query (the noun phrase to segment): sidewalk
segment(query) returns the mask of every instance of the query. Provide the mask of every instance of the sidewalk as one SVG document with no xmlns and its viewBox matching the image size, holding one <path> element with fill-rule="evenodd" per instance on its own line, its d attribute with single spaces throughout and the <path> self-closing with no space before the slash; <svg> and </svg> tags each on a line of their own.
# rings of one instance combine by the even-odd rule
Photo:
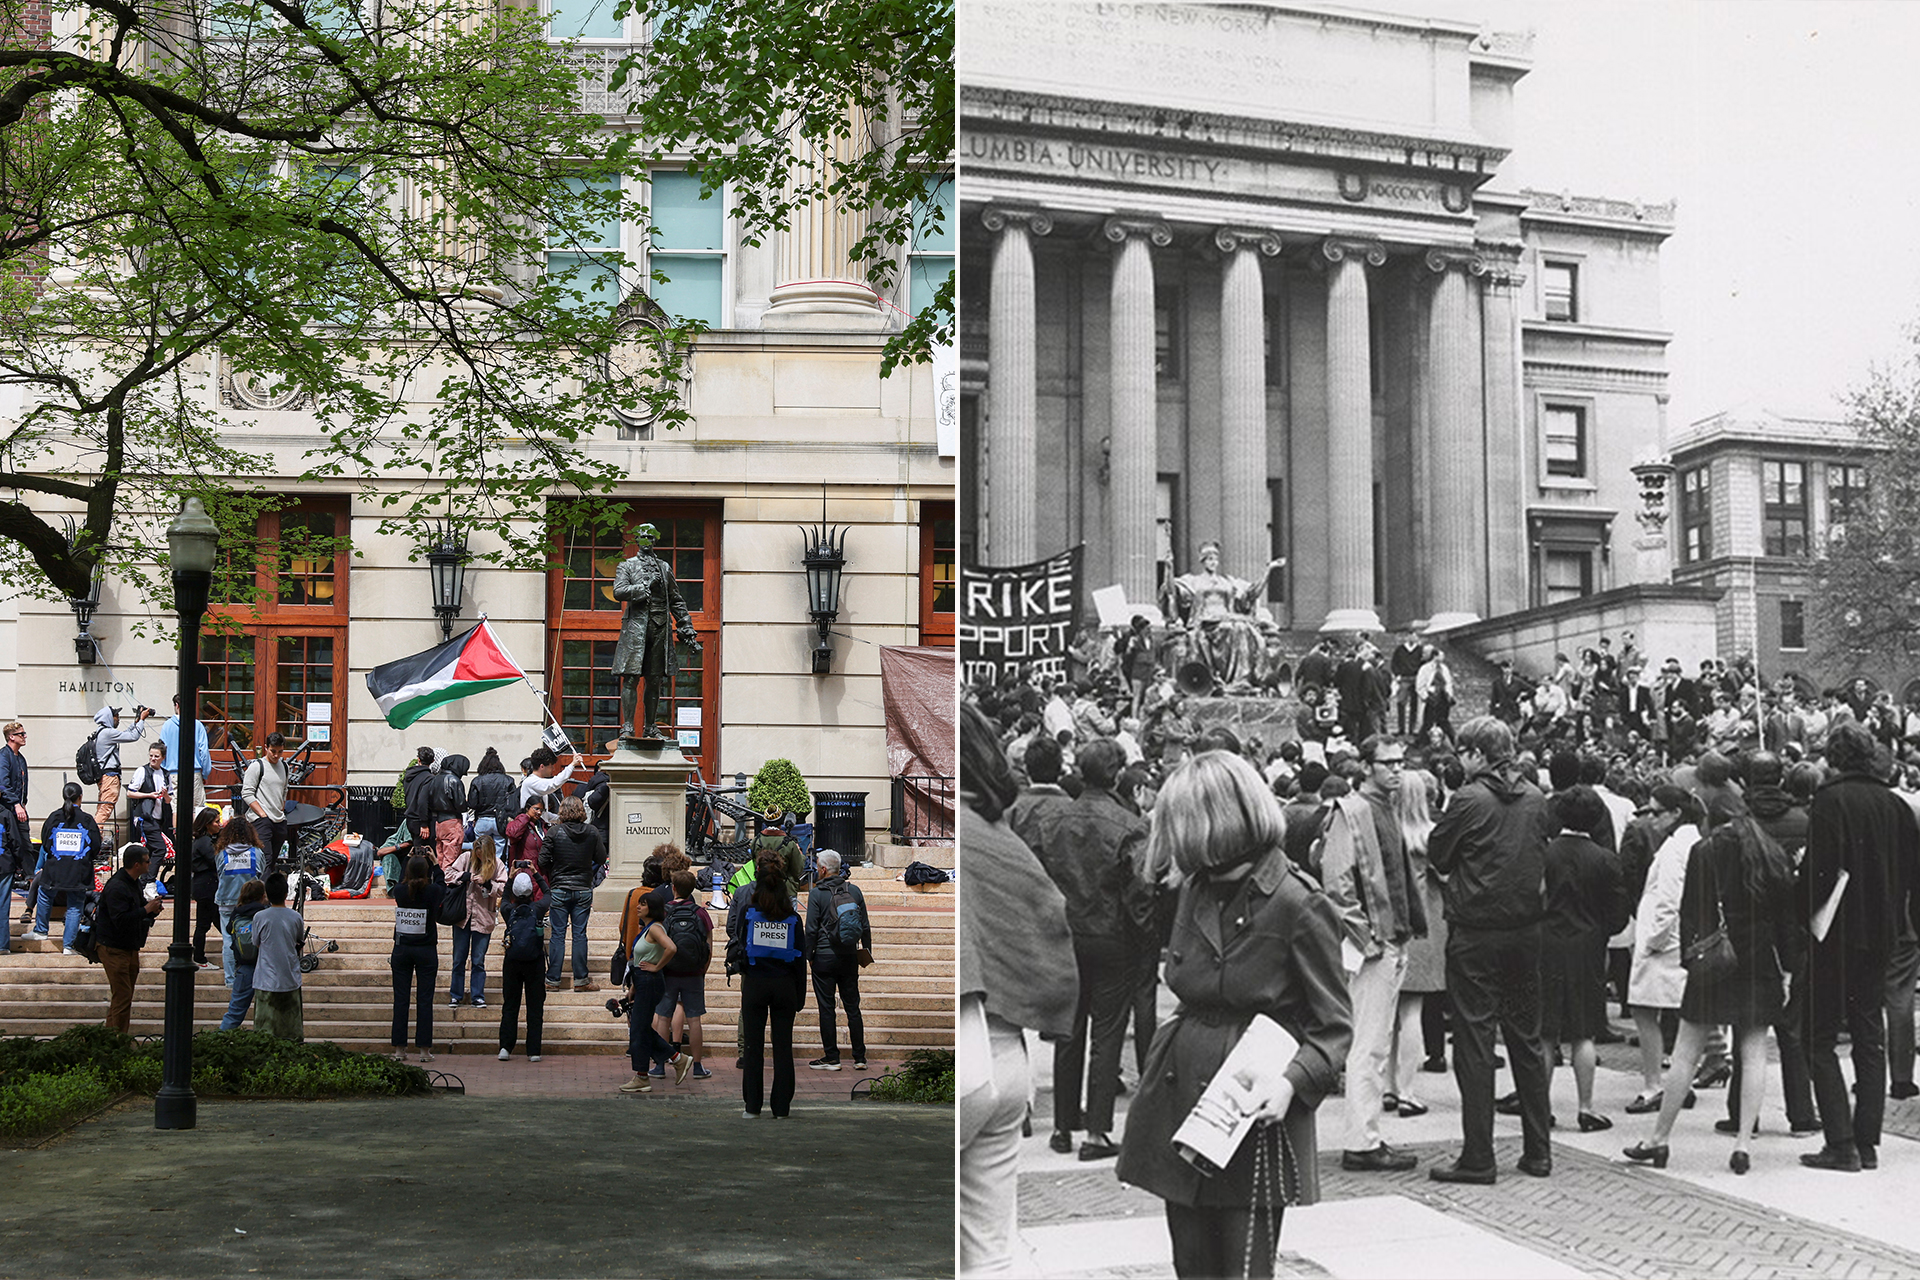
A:
<svg viewBox="0 0 1920 1280">
<path fill-rule="evenodd" d="M 1725 1113 L 1726 1090 L 1700 1090 L 1698 1107 L 1682 1112 L 1671 1141 L 1673 1160 L 1665 1172 L 1630 1165 L 1619 1151 L 1648 1132 L 1650 1117 L 1624 1114 L 1639 1075 L 1602 1065 L 1596 1081 L 1596 1108 L 1614 1120 L 1613 1129 L 1585 1135 L 1572 1128 L 1576 1097 L 1570 1068 L 1553 1074 L 1554 1173 L 1545 1180 L 1517 1174 L 1520 1121 L 1504 1116 L 1495 1121 L 1500 1178 L 1493 1188 L 1432 1183 L 1426 1170 L 1453 1157 L 1459 1148 L 1459 1102 L 1452 1074 L 1420 1074 L 1418 1088 L 1431 1113 L 1415 1119 L 1382 1118 L 1385 1141 L 1419 1156 L 1419 1167 L 1407 1174 L 1352 1174 L 1338 1166 L 1347 1123 L 1344 1099 L 1330 1098 L 1318 1114 L 1323 1201 L 1285 1216 L 1280 1275 L 1405 1280 L 1492 1280 L 1571 1277 L 1920 1277 L 1920 1102 L 1890 1102 L 1879 1171 L 1852 1175 L 1805 1170 L 1796 1159 L 1821 1141 L 1786 1136 L 1776 1067 L 1771 1079 L 1749 1176 L 1734 1176 L 1725 1164 L 1733 1142 L 1711 1128 Z M 1038 1082 L 1032 1138 L 1023 1145 L 1020 1184 L 1021 1275 L 1166 1278 L 1173 1275 L 1161 1201 L 1115 1181 L 1111 1160 L 1085 1164 L 1047 1149 L 1051 1115 L 1050 1053 L 1033 1054 Z"/>
<path fill-rule="evenodd" d="M 737 1095 L 649 1108 L 646 1099 L 452 1097 L 322 1102 L 201 1102 L 194 1131 L 156 1132 L 148 1100 L 91 1121 L 41 1151 L 0 1151 L 0 1231 L 5 1233 L 5 1275 L 127 1277 L 365 1276 L 596 1277 L 617 1276 L 948 1277 L 953 1274 L 953 1108 L 798 1100 L 789 1119 L 742 1119 Z"/>
<path fill-rule="evenodd" d="M 675 1086 L 671 1070 L 664 1079 L 654 1079 L 652 1094 L 621 1095 L 618 1088 L 633 1076 L 631 1064 L 625 1055 L 563 1053 L 545 1055 L 539 1063 L 528 1062 L 524 1044 L 517 1048 L 511 1060 L 502 1064 L 493 1053 L 440 1053 L 432 1063 L 419 1064 L 417 1052 L 409 1051 L 409 1061 L 431 1071 L 457 1076 L 469 1097 L 593 1097 L 610 1095 L 642 1101 L 669 1098 L 720 1099 L 742 1099 L 741 1071 L 734 1067 L 734 1047 L 730 1035 L 726 1045 L 710 1046 L 705 1064 L 713 1078 L 701 1082 L 689 1076 L 684 1085 Z M 843 1055 L 841 1072 L 811 1070 L 804 1059 L 796 1059 L 796 1100 L 848 1101 L 853 1084 L 878 1076 L 899 1065 L 898 1059 L 871 1059 L 865 1071 L 854 1071 L 851 1058 Z M 771 1090 L 772 1062 L 764 1063 L 763 1087 Z"/>
</svg>

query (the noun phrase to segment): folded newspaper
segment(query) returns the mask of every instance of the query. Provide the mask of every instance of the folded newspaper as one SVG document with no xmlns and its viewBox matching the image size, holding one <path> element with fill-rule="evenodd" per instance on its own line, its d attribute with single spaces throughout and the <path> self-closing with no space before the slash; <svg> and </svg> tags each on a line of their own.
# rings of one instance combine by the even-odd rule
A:
<svg viewBox="0 0 1920 1280">
<path fill-rule="evenodd" d="M 1202 1173 L 1210 1176 L 1227 1167 L 1259 1117 L 1241 1109 L 1229 1084 L 1237 1074 L 1259 1065 L 1269 1072 L 1285 1069 L 1291 1063 L 1299 1047 L 1296 1039 L 1266 1015 L 1256 1015 L 1172 1138 L 1177 1153 Z"/>
</svg>

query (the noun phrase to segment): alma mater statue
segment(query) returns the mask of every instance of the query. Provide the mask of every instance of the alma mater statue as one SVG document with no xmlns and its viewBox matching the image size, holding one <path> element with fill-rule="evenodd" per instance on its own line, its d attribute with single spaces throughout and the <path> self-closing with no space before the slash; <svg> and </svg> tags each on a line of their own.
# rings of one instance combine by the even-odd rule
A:
<svg viewBox="0 0 1920 1280">
<path fill-rule="evenodd" d="M 620 565 L 612 588 L 615 598 L 627 604 L 611 667 L 620 684 L 623 727 L 643 744 L 655 745 L 665 740 L 655 722 L 663 695 L 670 692 L 678 667 L 675 638 L 697 653 L 702 649 L 692 627 L 690 613 L 668 564 L 650 550 L 660 537 L 654 524 L 642 523 L 634 532 L 639 551 Z M 636 720 L 636 701 L 642 714 Z"/>
</svg>

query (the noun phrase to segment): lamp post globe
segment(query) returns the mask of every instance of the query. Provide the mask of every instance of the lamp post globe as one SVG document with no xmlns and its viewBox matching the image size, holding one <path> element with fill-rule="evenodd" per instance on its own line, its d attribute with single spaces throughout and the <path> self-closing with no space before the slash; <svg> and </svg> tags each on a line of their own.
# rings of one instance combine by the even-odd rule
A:
<svg viewBox="0 0 1920 1280">
<path fill-rule="evenodd" d="M 218 529 L 198 498 L 188 496 L 167 532 L 171 574 L 180 629 L 178 668 L 179 727 L 176 765 L 185 765 L 174 776 L 176 826 L 174 831 L 173 932 L 165 965 L 165 1007 L 163 1025 L 163 1078 L 155 1103 L 156 1129 L 194 1129 L 197 1107 L 192 1085 L 192 1032 L 195 965 L 192 961 L 187 904 L 193 902 L 191 845 L 197 790 L 192 781 L 199 673 L 199 631 L 208 600 L 218 548 Z M 180 786 L 180 773 L 187 774 L 187 786 Z"/>
</svg>

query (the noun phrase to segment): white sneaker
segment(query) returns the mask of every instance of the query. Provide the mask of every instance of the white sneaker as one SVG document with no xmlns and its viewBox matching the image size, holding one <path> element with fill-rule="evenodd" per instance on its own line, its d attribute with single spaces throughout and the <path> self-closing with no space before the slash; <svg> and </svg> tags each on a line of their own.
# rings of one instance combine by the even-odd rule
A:
<svg viewBox="0 0 1920 1280">
<path fill-rule="evenodd" d="M 509 1050 L 502 1048 L 498 1054 L 498 1060 L 502 1062 L 506 1062 L 510 1060 L 511 1054 Z"/>
<path fill-rule="evenodd" d="M 528 1060 L 533 1063 L 537 1063 L 541 1061 L 541 1055 L 535 1054 L 530 1055 Z"/>
<path fill-rule="evenodd" d="M 49 940 L 49 933 L 34 930 L 29 932 L 27 936 L 34 940 L 44 942 Z"/>
<path fill-rule="evenodd" d="M 73 947 L 63 947 L 62 954 L 69 956 L 79 954 Z"/>
<path fill-rule="evenodd" d="M 419 1059 L 421 1063 L 427 1063 L 434 1060 L 434 1054 L 429 1051 L 421 1051 Z"/>
</svg>

